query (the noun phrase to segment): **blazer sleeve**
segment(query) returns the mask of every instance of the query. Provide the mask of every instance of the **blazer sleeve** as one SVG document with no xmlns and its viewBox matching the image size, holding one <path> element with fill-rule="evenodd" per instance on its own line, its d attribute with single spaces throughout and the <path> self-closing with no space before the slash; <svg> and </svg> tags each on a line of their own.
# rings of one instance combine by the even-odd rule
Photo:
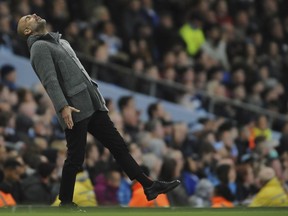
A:
<svg viewBox="0 0 288 216">
<path fill-rule="evenodd" d="M 60 112 L 62 108 L 68 104 L 58 80 L 57 75 L 52 57 L 51 53 L 46 44 L 40 41 L 34 43 L 31 49 L 31 62 L 32 66 L 49 96 L 52 101 L 53 104 L 56 111 L 56 112 Z"/>
</svg>

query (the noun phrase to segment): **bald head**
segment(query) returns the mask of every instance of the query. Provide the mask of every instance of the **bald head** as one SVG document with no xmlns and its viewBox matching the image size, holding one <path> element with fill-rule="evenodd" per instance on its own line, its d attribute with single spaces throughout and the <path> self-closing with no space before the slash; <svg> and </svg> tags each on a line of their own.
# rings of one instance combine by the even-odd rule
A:
<svg viewBox="0 0 288 216">
<path fill-rule="evenodd" d="M 31 15 L 28 15 L 21 17 L 19 21 L 18 20 L 17 32 L 20 37 L 27 39 L 30 35 L 41 34 L 45 34 L 47 33 L 46 26 L 46 21 L 47 20 L 43 19 L 35 14 Z"/>
<path fill-rule="evenodd" d="M 24 35 L 24 31 L 26 27 L 25 18 L 25 16 L 24 16 L 18 21 L 17 32 L 17 33 L 20 37 L 25 38 L 27 37 Z"/>
<path fill-rule="evenodd" d="M 272 168 L 268 167 L 263 167 L 260 171 L 258 175 L 259 176 L 259 180 L 264 183 L 269 181 L 276 176 L 275 173 L 275 172 Z"/>
</svg>

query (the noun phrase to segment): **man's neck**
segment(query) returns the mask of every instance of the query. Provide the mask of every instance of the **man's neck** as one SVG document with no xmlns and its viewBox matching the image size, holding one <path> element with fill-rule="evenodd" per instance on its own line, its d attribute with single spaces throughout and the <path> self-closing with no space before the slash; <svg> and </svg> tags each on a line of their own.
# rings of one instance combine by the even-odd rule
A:
<svg viewBox="0 0 288 216">
<path fill-rule="evenodd" d="M 45 28 L 45 30 L 36 32 L 31 35 L 44 35 L 48 34 L 48 32 Z"/>
</svg>

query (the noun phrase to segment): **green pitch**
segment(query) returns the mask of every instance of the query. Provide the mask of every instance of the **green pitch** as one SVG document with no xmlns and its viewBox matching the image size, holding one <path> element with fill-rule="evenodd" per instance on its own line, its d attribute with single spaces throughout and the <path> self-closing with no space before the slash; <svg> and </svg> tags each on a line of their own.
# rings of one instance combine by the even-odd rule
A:
<svg viewBox="0 0 288 216">
<path fill-rule="evenodd" d="M 88 213 L 82 213 L 72 212 L 60 210 L 57 208 L 26 207 L 25 207 L 18 207 L 14 208 L 0 209 L 0 216 L 13 215 L 26 216 L 51 216 L 64 215 L 78 216 L 82 215 L 105 216 L 288 216 L 288 208 L 245 208 L 223 209 L 207 209 L 185 208 L 141 208 L 137 209 L 131 208 L 117 208 L 113 207 L 109 208 L 99 208 L 101 207 L 93 208 L 84 208 Z"/>
</svg>

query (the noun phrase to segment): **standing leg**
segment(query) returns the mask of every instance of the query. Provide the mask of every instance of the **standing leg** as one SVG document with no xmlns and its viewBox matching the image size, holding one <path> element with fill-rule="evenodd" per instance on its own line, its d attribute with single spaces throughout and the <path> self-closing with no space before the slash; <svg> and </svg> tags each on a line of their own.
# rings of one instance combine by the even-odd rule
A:
<svg viewBox="0 0 288 216">
<path fill-rule="evenodd" d="M 61 183 L 59 195 L 59 199 L 61 200 L 61 204 L 68 204 L 72 203 L 75 183 L 77 173 L 82 169 L 83 162 L 84 162 L 86 142 L 87 138 L 87 130 L 89 119 L 85 119 L 77 123 L 76 122 L 71 130 L 67 129 L 65 131 L 66 138 L 67 144 L 67 157 L 63 167 Z"/>
</svg>

